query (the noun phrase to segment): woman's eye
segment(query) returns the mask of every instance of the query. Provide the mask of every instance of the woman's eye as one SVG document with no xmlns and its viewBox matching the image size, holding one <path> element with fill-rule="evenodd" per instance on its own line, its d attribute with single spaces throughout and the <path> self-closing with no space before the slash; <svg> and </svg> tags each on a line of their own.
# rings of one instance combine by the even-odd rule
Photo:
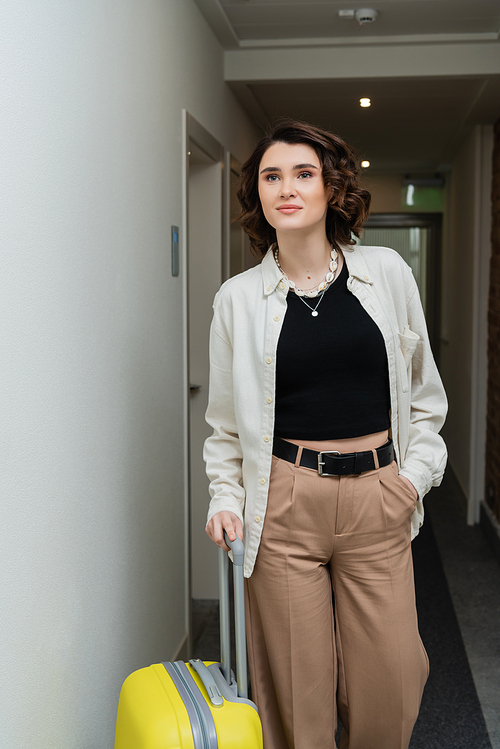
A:
<svg viewBox="0 0 500 749">
<path fill-rule="evenodd" d="M 302 172 L 297 176 L 299 176 L 299 180 L 300 179 L 308 178 L 312 176 L 310 172 Z"/>
<path fill-rule="evenodd" d="M 266 181 L 273 182 L 278 181 L 279 178 L 278 175 L 268 175 L 266 179 L 268 180 Z"/>
</svg>

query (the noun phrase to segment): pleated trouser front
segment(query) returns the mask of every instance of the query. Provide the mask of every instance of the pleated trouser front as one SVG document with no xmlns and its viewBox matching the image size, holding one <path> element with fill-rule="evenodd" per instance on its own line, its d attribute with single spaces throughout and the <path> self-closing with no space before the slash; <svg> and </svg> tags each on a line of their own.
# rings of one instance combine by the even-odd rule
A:
<svg viewBox="0 0 500 749">
<path fill-rule="evenodd" d="M 253 697 L 260 711 L 264 733 L 264 749 L 334 749 L 338 714 L 344 727 L 340 749 L 407 749 L 419 709 L 423 690 L 428 674 L 428 660 L 418 632 L 410 538 L 410 520 L 415 504 L 410 488 L 400 479 L 396 463 L 355 476 L 321 477 L 316 471 L 299 466 L 301 448 L 295 464 L 273 457 L 268 503 L 261 542 L 253 574 L 246 582 L 246 608 L 249 663 Z"/>
</svg>

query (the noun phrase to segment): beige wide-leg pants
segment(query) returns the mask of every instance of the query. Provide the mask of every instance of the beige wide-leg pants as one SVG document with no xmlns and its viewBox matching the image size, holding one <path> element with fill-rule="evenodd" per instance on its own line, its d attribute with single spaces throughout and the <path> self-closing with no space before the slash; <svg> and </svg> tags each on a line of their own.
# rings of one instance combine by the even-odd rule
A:
<svg viewBox="0 0 500 749">
<path fill-rule="evenodd" d="M 316 471 L 299 466 L 301 447 L 295 465 L 273 456 L 267 512 L 254 572 L 246 582 L 246 607 L 249 662 L 253 698 L 257 704 L 263 725 L 264 749 L 334 749 L 338 713 L 344 728 L 340 745 L 341 749 L 407 749 L 419 709 L 423 690 L 428 674 L 428 659 L 418 632 L 410 539 L 410 520 L 415 504 L 411 491 L 398 475 L 396 463 L 355 476 L 321 477 Z"/>
</svg>

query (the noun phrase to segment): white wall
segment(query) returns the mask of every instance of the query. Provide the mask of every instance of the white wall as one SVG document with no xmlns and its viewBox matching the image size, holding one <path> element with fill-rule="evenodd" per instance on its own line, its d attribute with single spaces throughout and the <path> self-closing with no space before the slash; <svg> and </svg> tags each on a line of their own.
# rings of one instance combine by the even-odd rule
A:
<svg viewBox="0 0 500 749">
<path fill-rule="evenodd" d="M 484 487 L 484 455 L 487 364 L 486 360 L 488 263 L 491 250 L 490 234 L 491 168 L 492 137 L 491 128 L 478 126 L 471 133 L 454 160 L 450 177 L 444 243 L 442 297 L 442 334 L 441 371 L 449 399 L 449 415 L 443 431 L 449 449 L 450 461 L 468 501 L 468 522 L 477 522 L 479 505 Z"/>
<path fill-rule="evenodd" d="M 254 131 L 223 81 L 223 52 L 191 0 L 88 0 L 84 2 L 4 0 L 0 35 L 1 116 L 0 245 L 0 365 L 1 369 L 0 550 L 2 673 L 0 692 L 0 745 L 9 749 L 101 749 L 112 746 L 116 705 L 121 682 L 130 670 L 174 655 L 185 637 L 183 419 L 183 279 L 170 276 L 170 225 L 182 223 L 181 110 L 185 107 L 226 147 L 243 160 L 251 146 Z"/>
</svg>

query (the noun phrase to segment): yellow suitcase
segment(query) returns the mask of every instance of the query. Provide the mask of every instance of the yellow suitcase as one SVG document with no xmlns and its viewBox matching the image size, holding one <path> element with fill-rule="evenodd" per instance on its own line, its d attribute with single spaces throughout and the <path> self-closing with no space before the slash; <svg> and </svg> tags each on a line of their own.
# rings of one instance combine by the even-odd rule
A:
<svg viewBox="0 0 500 749">
<path fill-rule="evenodd" d="M 132 673 L 125 681 L 121 690 L 118 708 L 114 749 L 263 749 L 262 731 L 256 705 L 247 698 L 247 678 L 243 578 L 243 545 L 239 539 L 230 543 L 226 535 L 226 542 L 232 547 L 234 570 L 235 615 L 237 674 L 236 681 L 230 667 L 228 564 L 227 554 L 219 549 L 220 620 L 221 628 L 221 663 L 203 662 L 197 659 L 186 664 L 181 661 L 155 664 Z"/>
</svg>

